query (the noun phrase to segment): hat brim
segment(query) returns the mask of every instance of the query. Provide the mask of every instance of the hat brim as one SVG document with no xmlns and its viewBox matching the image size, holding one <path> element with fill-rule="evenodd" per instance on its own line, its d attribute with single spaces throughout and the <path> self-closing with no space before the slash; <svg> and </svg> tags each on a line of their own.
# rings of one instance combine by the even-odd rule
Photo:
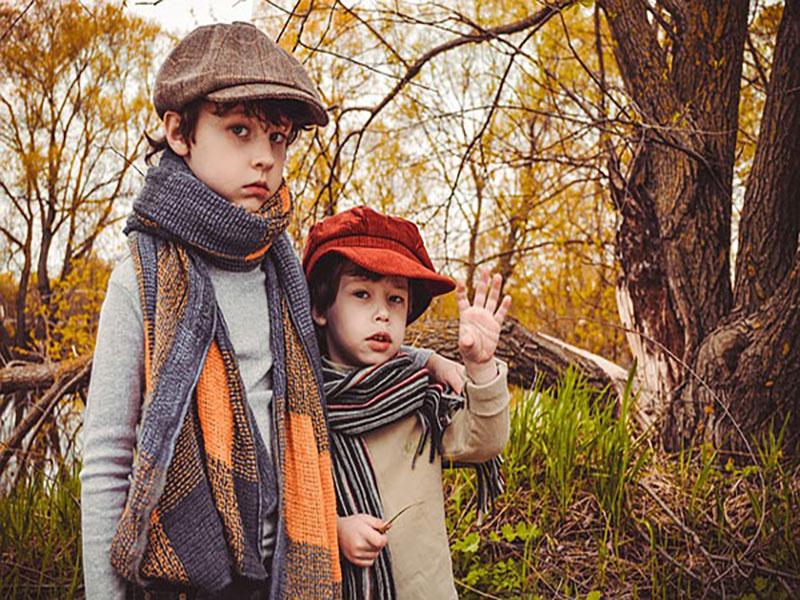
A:
<svg viewBox="0 0 800 600">
<path fill-rule="evenodd" d="M 214 102 L 239 102 L 264 99 L 291 100 L 301 102 L 307 107 L 309 114 L 309 121 L 300 125 L 315 124 L 324 127 L 329 121 L 328 115 L 317 98 L 294 88 L 278 84 L 258 82 L 243 84 L 227 87 L 211 92 L 204 97 L 208 100 Z"/>
<path fill-rule="evenodd" d="M 343 256 L 360 267 L 385 276 L 400 276 L 419 282 L 426 297 L 413 299 L 412 311 L 409 317 L 408 323 L 414 322 L 427 308 L 433 297 L 451 292 L 456 286 L 455 282 L 449 277 L 436 273 L 418 262 L 396 251 L 385 248 L 351 247 L 337 247 L 330 250 Z M 314 262 L 319 261 L 320 255 Z"/>
</svg>

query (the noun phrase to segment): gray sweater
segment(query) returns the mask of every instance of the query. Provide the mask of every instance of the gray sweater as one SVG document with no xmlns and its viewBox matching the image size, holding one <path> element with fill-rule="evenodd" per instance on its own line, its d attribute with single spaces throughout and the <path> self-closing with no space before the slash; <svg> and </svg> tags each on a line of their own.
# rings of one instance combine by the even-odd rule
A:
<svg viewBox="0 0 800 600">
<path fill-rule="evenodd" d="M 131 472 L 142 398 L 144 341 L 142 315 L 135 273 L 131 257 L 127 257 L 112 272 L 101 312 L 83 428 L 83 467 L 81 473 L 81 496 L 84 576 L 87 598 L 124 599 L 125 584 L 109 563 L 111 541 L 125 504 Z M 209 266 L 208 270 L 237 358 L 246 396 L 268 450 L 271 446 L 270 408 L 272 396 L 270 374 L 272 358 L 269 346 L 269 321 L 264 272 L 258 268 L 244 272 L 227 271 Z M 270 555 L 274 543 L 275 513 L 265 516 L 263 550 L 266 556 Z M 415 350 L 416 363 L 423 366 L 430 355 L 429 351 Z"/>
</svg>

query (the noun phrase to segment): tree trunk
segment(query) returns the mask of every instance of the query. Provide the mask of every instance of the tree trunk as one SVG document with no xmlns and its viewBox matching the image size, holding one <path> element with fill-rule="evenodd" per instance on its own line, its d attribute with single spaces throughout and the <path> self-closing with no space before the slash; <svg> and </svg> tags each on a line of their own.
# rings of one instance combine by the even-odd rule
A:
<svg viewBox="0 0 800 600">
<path fill-rule="evenodd" d="M 32 266 L 32 227 L 29 222 L 24 247 L 23 267 L 21 273 L 15 301 L 16 319 L 14 338 L 14 343 L 17 348 L 22 349 L 27 349 L 30 343 L 30 339 L 28 334 L 26 313 L 25 311 Z"/>
<path fill-rule="evenodd" d="M 735 298 L 737 308 L 749 312 L 768 299 L 792 267 L 800 229 L 800 169 L 796 160 L 800 153 L 800 66 L 800 2 L 787 2 L 777 35 L 775 52 L 753 165 L 748 181 L 739 228 L 739 252 L 737 256 Z"/>
<path fill-rule="evenodd" d="M 721 446 L 745 449 L 752 435 L 771 422 L 779 427 L 788 416 L 787 442 L 795 443 L 800 435 L 800 361 L 800 250 L 795 256 L 793 269 L 772 296 L 755 312 L 724 324 L 705 339 L 698 356 L 696 372 L 699 377 L 690 379 L 672 407 L 687 403 L 696 404 L 699 408 L 694 420 L 685 422 L 686 428 L 694 428 L 695 433 Z M 686 412 L 675 412 L 673 419 L 686 419 Z M 667 440 L 676 446 L 679 439 Z"/>
<path fill-rule="evenodd" d="M 615 54 L 625 85 L 644 121 L 633 143 L 636 149 L 628 178 L 611 169 L 613 195 L 623 217 L 618 236 L 618 253 L 622 269 L 619 293 L 622 320 L 642 337 L 632 336 L 632 344 L 648 384 L 657 379 L 653 418 L 664 420 L 659 428 L 666 448 L 676 449 L 696 440 L 699 433 L 718 444 L 742 446 L 736 423 L 752 436 L 770 415 L 783 416 L 797 404 L 800 381 L 796 353 L 799 304 L 796 275 L 787 278 L 797 247 L 800 175 L 790 157 L 800 153 L 800 98 L 798 0 L 788 1 L 776 43 L 772 74 L 757 150 L 746 193 L 741 226 L 735 304 L 730 274 L 732 184 L 744 48 L 749 6 L 744 0 L 657 3 L 669 18 L 652 20 L 644 3 L 604 0 L 602 4 L 616 44 Z M 733 418 L 721 418 L 727 409 Z"/>
<path fill-rule="evenodd" d="M 793 0 L 786 3 L 778 30 L 773 63 L 754 161 L 748 180 L 741 221 L 736 277 L 736 310 L 703 343 L 697 358 L 695 370 L 704 383 L 694 378 L 679 395 L 674 407 L 695 405 L 695 413 L 674 412 L 674 419 L 718 444 L 744 450 L 750 437 L 771 422 L 778 426 L 791 414 L 786 440 L 792 443 L 800 436 L 800 255 L 798 251 L 798 232 L 800 228 L 800 172 L 796 161 L 800 151 L 800 40 L 800 1 Z"/>
</svg>

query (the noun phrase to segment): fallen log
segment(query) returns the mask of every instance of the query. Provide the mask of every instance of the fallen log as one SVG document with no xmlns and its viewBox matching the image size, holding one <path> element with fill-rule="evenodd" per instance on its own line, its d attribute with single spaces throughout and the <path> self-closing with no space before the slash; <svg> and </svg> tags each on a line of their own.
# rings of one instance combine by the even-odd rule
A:
<svg viewBox="0 0 800 600">
<path fill-rule="evenodd" d="M 541 377 L 545 386 L 553 385 L 564 370 L 570 365 L 582 373 L 589 384 L 598 389 L 612 388 L 620 396 L 624 389 L 627 376 L 625 369 L 603 358 L 544 334 L 532 332 L 515 319 L 509 317 L 503 326 L 496 355 L 509 365 L 509 383 L 525 389 L 531 388 L 537 377 Z M 0 441 L 0 474 L 23 440 L 65 395 L 83 388 L 88 384 L 91 367 L 91 356 L 87 355 L 58 363 L 21 365 L 0 369 L 0 396 L 8 396 L 20 392 L 44 390 L 41 396 L 33 401 L 25 416 L 6 440 Z M 457 342 L 458 320 L 425 320 L 409 329 L 406 339 L 407 344 L 434 349 L 445 357 L 458 360 Z"/>
<path fill-rule="evenodd" d="M 46 388 L 52 386 L 55 381 L 63 378 L 70 379 L 80 372 L 83 376 L 75 382 L 73 388 L 75 389 L 87 383 L 90 369 L 84 369 L 91 361 L 91 355 L 85 355 L 80 357 L 55 363 L 32 363 L 0 369 L 0 395 Z"/>
<path fill-rule="evenodd" d="M 54 382 L 44 394 L 35 401 L 8 437 L 0 443 L 0 474 L 2 474 L 14 453 L 20 449 L 24 439 L 31 433 L 34 438 L 41 422 L 54 408 L 62 397 L 79 387 L 80 382 L 87 380 L 90 370 L 90 360 L 81 360 L 77 371 L 73 371 L 71 367 L 62 369 L 56 374 Z"/>
<path fill-rule="evenodd" d="M 621 394 L 627 377 L 626 370 L 612 362 L 555 338 L 528 330 L 518 320 L 509 317 L 504 324 L 496 354 L 509 365 L 509 380 L 511 384 L 527 389 L 532 386 L 537 374 L 541 376 L 545 385 L 552 385 L 566 368 L 571 365 L 582 373 L 591 385 L 600 389 L 611 386 Z M 71 377 L 82 371 L 84 375 L 76 381 L 73 389 L 88 383 L 88 374 L 91 355 L 56 363 L 15 366 L 0 369 L 0 395 L 49 387 L 58 379 Z M 416 346 L 430 348 L 449 358 L 459 360 L 457 348 L 458 320 L 430 320 L 413 325 L 407 333 L 406 342 Z"/>
<path fill-rule="evenodd" d="M 599 389 L 611 386 L 619 394 L 623 392 L 628 372 L 622 367 L 605 359 L 555 338 L 528 330 L 516 319 L 510 317 L 504 322 L 496 355 L 509 365 L 509 383 L 525 389 L 531 388 L 537 375 L 541 376 L 545 386 L 553 385 L 564 370 L 571 365 L 584 375 L 590 385 Z M 458 320 L 427 320 L 412 326 L 406 337 L 406 343 L 421 347 L 430 348 L 451 359 L 459 360 L 457 348 Z"/>
</svg>

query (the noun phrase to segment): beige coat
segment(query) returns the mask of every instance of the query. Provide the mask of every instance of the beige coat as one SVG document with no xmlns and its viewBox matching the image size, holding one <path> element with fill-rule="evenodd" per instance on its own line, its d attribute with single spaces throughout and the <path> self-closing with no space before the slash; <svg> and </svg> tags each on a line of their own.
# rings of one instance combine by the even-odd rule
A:
<svg viewBox="0 0 800 600">
<path fill-rule="evenodd" d="M 420 438 L 421 428 L 415 416 L 410 416 L 364 436 L 377 481 L 386 517 L 390 517 L 406 506 L 418 502 L 423 503 L 410 509 L 395 521 L 388 533 L 393 575 L 399 600 L 442 600 L 457 597 L 452 571 L 451 559 L 445 522 L 441 459 L 438 455 L 433 463 L 428 462 L 429 444 L 412 468 L 412 461 Z M 467 407 L 456 413 L 443 438 L 445 457 L 454 461 L 483 462 L 500 454 L 509 437 L 509 396 L 507 384 L 507 366 L 498 360 L 498 376 L 490 383 L 479 386 L 466 382 Z"/>
</svg>

